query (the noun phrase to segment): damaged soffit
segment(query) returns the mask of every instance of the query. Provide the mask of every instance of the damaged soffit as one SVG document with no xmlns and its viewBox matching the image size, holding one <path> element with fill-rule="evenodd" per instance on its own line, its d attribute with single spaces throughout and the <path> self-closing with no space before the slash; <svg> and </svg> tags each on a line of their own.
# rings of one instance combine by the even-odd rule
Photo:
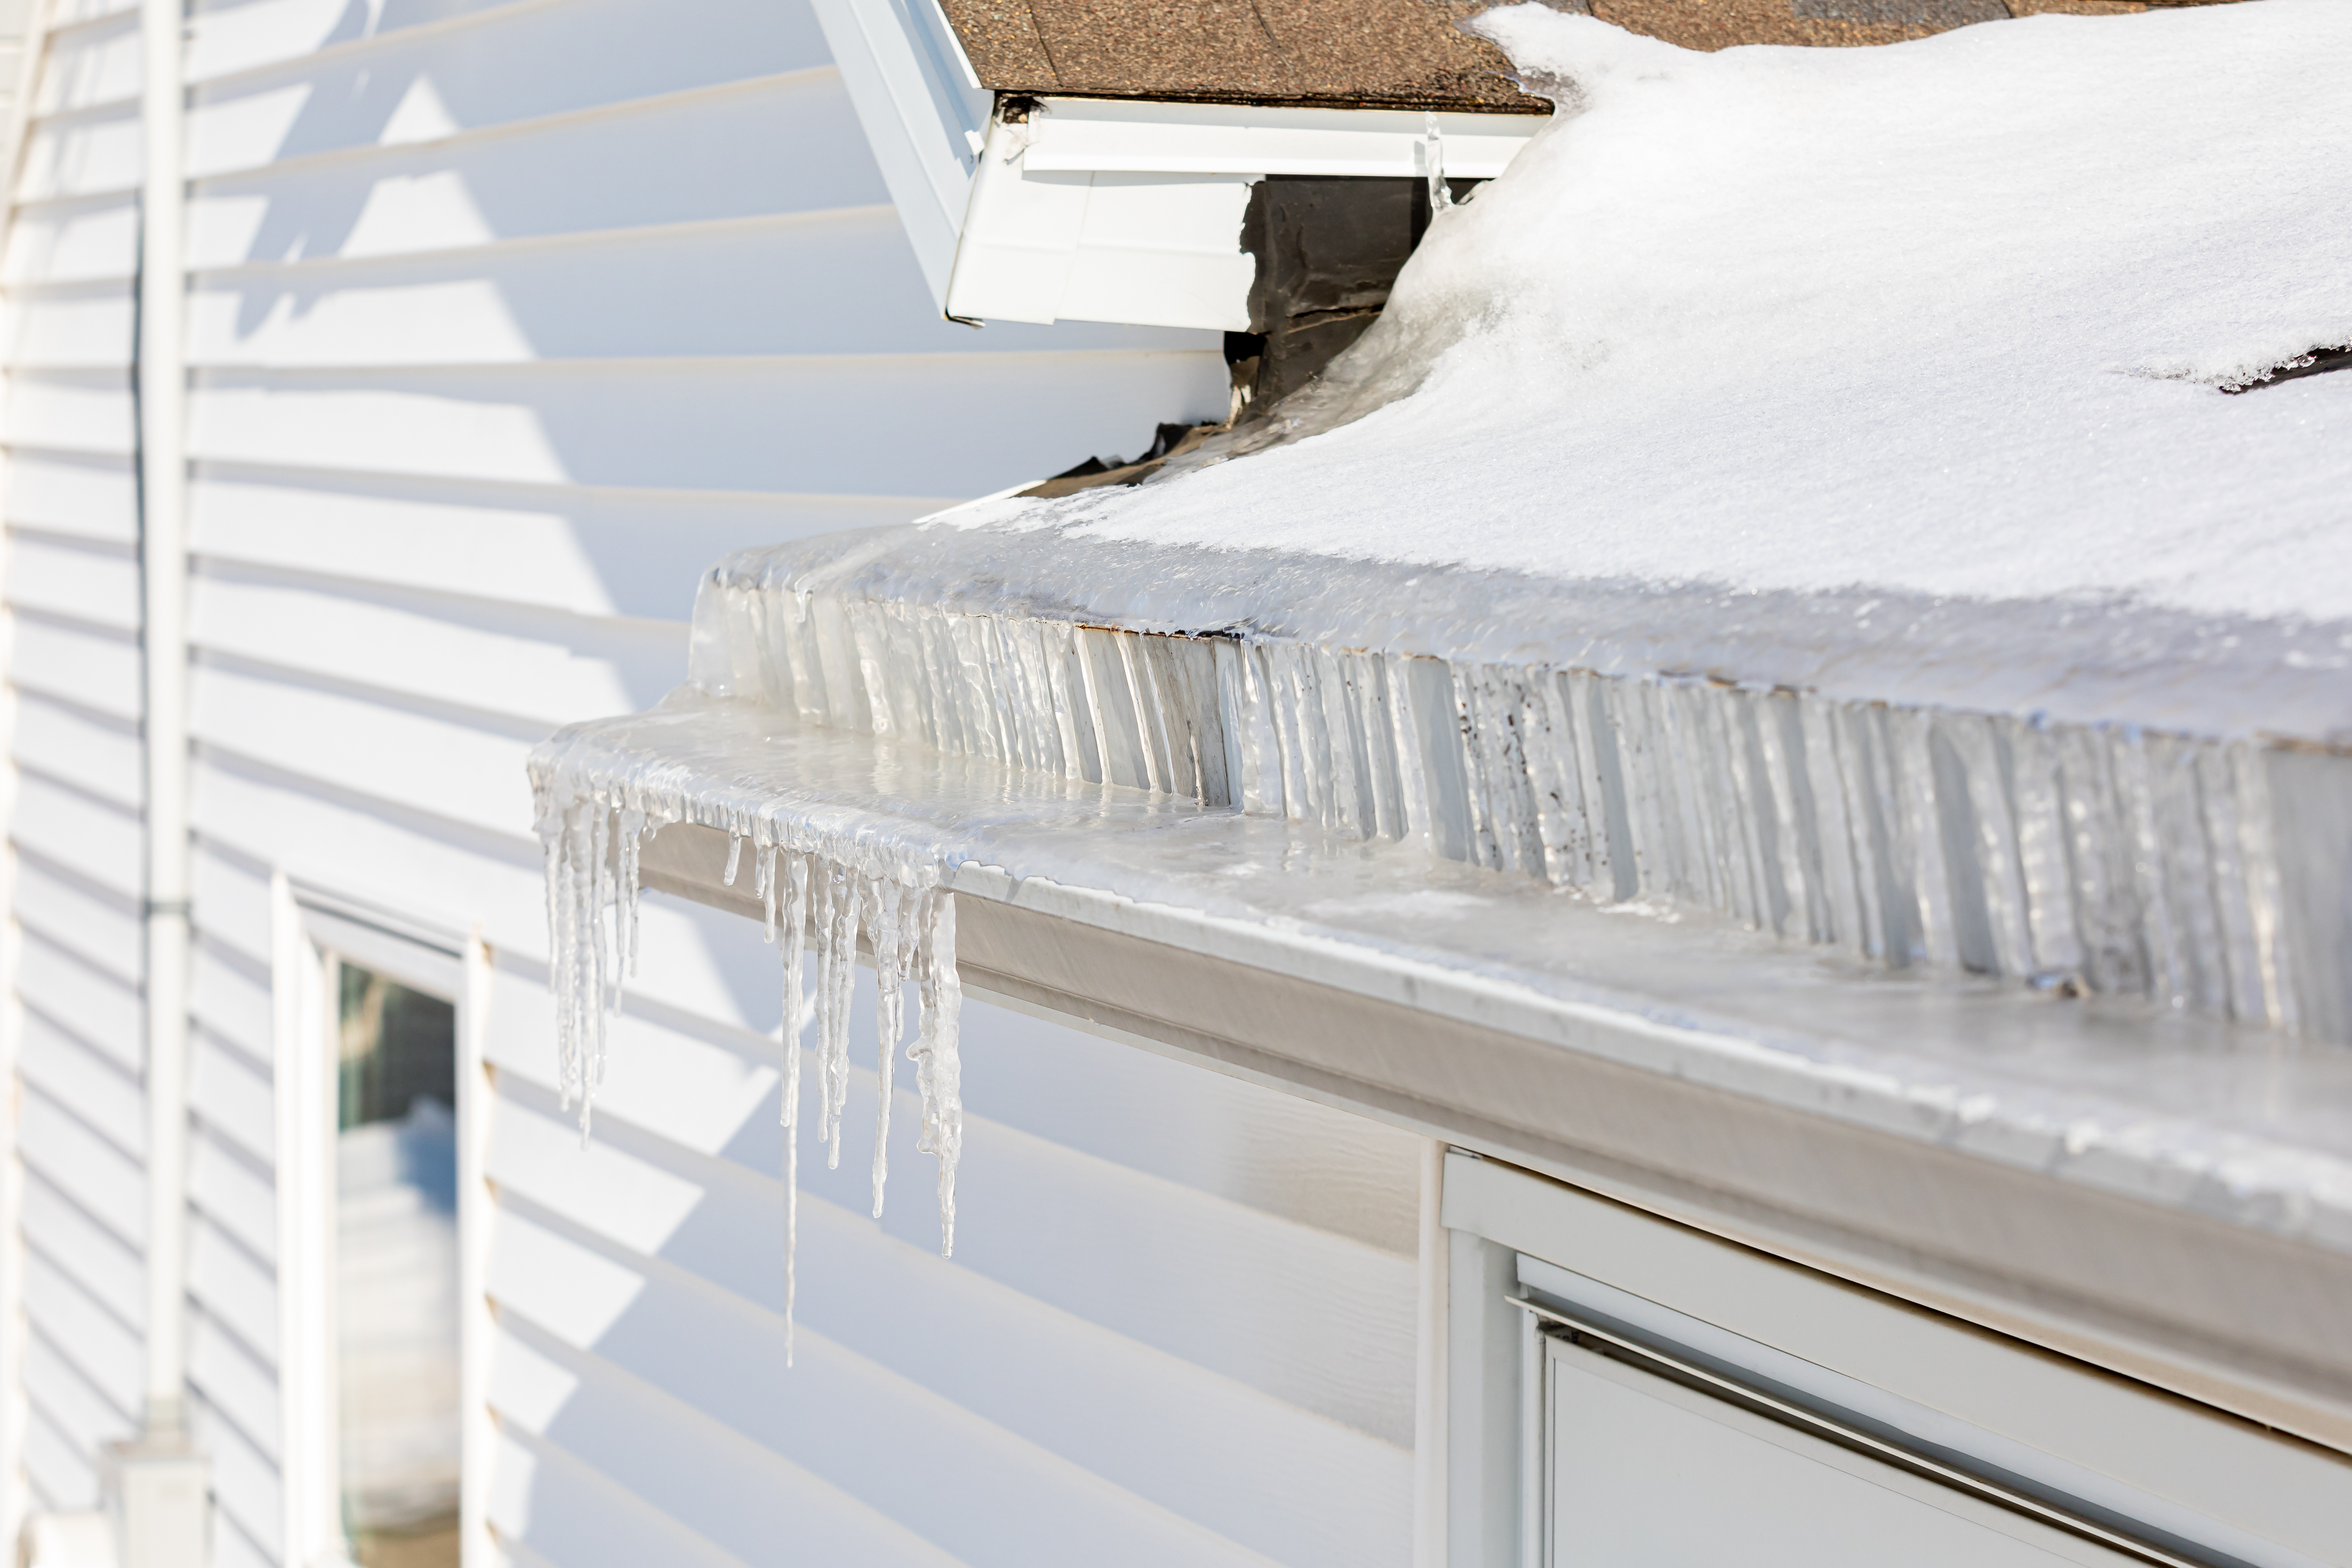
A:
<svg viewBox="0 0 2352 1568">
<path fill-rule="evenodd" d="M 1007 92 L 1529 112 L 1535 102 L 1517 91 L 1508 62 L 1489 43 L 1461 29 L 1459 23 L 1490 5 L 1469 0 L 940 0 L 982 86 Z M 2117 14 L 2148 10 L 2148 0 L 1544 0 L 1555 9 L 1582 12 L 1685 47 L 1711 49 L 1739 44 L 1841 46 L 1894 42 L 1972 23 L 2043 13 Z"/>
</svg>

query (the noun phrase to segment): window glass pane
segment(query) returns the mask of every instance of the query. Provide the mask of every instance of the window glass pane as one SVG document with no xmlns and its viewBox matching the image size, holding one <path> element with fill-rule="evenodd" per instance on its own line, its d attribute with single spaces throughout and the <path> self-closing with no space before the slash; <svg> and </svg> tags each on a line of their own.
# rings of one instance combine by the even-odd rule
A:
<svg viewBox="0 0 2352 1568">
<path fill-rule="evenodd" d="M 363 1568 L 454 1568 L 458 1561 L 457 1514 L 460 1459 L 454 1010 L 450 1005 L 349 964 L 340 966 L 337 1317 L 341 1502 L 352 1552 Z"/>
<path fill-rule="evenodd" d="M 2129 1568 L 2129 1559 L 1749 1414 L 1696 1392 L 1548 1337 L 1548 1568 L 2066 1568 L 2070 1565 Z"/>
</svg>

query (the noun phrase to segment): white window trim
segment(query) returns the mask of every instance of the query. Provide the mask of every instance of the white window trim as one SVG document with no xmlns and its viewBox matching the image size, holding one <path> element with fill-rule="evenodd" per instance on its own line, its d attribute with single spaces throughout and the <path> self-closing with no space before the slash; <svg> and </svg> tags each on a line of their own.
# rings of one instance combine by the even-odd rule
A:
<svg viewBox="0 0 2352 1568">
<path fill-rule="evenodd" d="M 1447 1157 L 1443 1194 L 1453 1279 L 1448 1321 L 1449 1561 L 1457 1568 L 1523 1568 L 1540 1536 L 1540 1352 L 1536 1317 L 1513 1303 L 1527 1297 L 1601 1314 L 1822 1398 L 1980 1452 L 1990 1462 L 2251 1563 L 2286 1565 L 2339 1562 L 2352 1533 L 2352 1471 L 2342 1457 L 2210 1407 L 1491 1160 L 1456 1152 Z"/>
<path fill-rule="evenodd" d="M 487 1514 L 495 1432 L 488 1407 L 488 1358 L 494 1324 L 486 1292 L 490 1205 L 485 1175 L 491 1089 L 483 1051 L 490 992 L 490 956 L 477 924 L 464 933 L 294 881 L 280 873 L 272 882 L 280 1412 L 281 1560 L 293 1568 L 342 1568 L 349 1561 L 341 1525 L 336 1411 L 337 1360 L 333 1312 L 337 1081 L 331 1047 L 335 1022 L 335 965 L 346 961 L 453 1004 L 456 1015 L 462 1457 L 460 1507 L 461 1560 L 466 1568 L 490 1568 L 498 1557 Z"/>
</svg>

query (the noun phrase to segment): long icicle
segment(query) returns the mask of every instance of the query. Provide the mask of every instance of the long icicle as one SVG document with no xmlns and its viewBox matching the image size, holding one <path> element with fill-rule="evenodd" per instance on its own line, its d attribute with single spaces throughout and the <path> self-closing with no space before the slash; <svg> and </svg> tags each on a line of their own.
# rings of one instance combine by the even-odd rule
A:
<svg viewBox="0 0 2352 1568">
<path fill-rule="evenodd" d="M 785 1349 L 787 1368 L 793 1365 L 796 1289 L 797 1204 L 797 1158 L 803 1035 L 814 1013 L 803 998 L 803 955 L 809 894 L 809 862 L 804 856 L 786 852 L 780 876 L 784 882 L 782 944 L 782 1016 L 783 1076 L 781 1119 L 783 1129 L 783 1173 L 785 1187 Z"/>
<path fill-rule="evenodd" d="M 894 881 L 877 879 L 871 885 L 874 959 L 877 991 L 877 1108 L 872 1172 L 873 1218 L 881 1218 L 887 1174 L 888 1134 L 894 1088 L 895 1058 L 903 1026 L 902 972 L 902 915 L 905 889 Z"/>
<path fill-rule="evenodd" d="M 954 956 L 955 925 L 954 895 L 944 888 L 931 893 L 922 931 L 921 1025 L 919 1038 L 909 1054 L 918 1061 L 918 1084 L 923 1106 L 923 1126 L 919 1149 L 937 1158 L 943 1256 L 952 1256 L 955 1210 L 954 1187 L 961 1141 L 960 1038 L 961 984 Z"/>
<path fill-rule="evenodd" d="M 844 1123 L 848 1087 L 847 1028 L 856 972 L 856 942 L 860 921 L 861 879 L 846 868 L 835 867 L 829 879 L 835 885 L 832 930 L 821 952 L 828 1013 L 820 1033 L 826 1112 L 831 1136 L 827 1169 L 837 1169 L 844 1141 Z"/>
<path fill-rule="evenodd" d="M 778 849 L 772 846 L 761 847 L 755 876 L 756 890 L 763 904 L 763 938 L 772 945 L 777 939 L 778 889 L 776 875 Z"/>
<path fill-rule="evenodd" d="M 818 1110 L 818 1132 L 820 1142 L 829 1147 L 835 1139 L 831 1093 L 827 1086 L 830 1039 L 833 1028 L 832 952 L 834 947 L 835 909 L 839 886 L 836 869 L 828 860 L 814 858 L 812 863 L 813 900 L 813 934 L 815 942 L 816 963 L 809 1001 L 814 1024 Z"/>
</svg>

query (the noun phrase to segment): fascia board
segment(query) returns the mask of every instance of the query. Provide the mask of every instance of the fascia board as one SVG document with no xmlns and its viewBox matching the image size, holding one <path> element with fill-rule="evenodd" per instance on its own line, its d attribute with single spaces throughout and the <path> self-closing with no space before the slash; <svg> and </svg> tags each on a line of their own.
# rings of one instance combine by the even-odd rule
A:
<svg viewBox="0 0 2352 1568">
<path fill-rule="evenodd" d="M 1227 173 L 1164 174 L 1030 170 L 1026 160 L 1034 117 L 1029 122 L 993 122 L 974 182 L 946 301 L 947 313 L 961 319 L 1048 323 L 1066 319 L 1218 331 L 1244 331 L 1254 262 L 1239 247 L 1252 176 Z"/>
<path fill-rule="evenodd" d="M 992 99 L 977 81 L 934 0 L 813 0 L 814 9 L 936 303 L 944 310 L 959 238 Z"/>
<path fill-rule="evenodd" d="M 1239 248 L 1249 184 L 1269 175 L 1493 177 L 1548 121 L 1546 116 L 1438 114 L 1055 98 L 1039 101 L 1024 121 L 991 122 L 957 240 L 943 307 L 956 318 L 1047 323 L 1066 319 L 1225 331 L 1246 331 L 1254 261 Z"/>
<path fill-rule="evenodd" d="M 1430 114 L 1398 110 L 1286 108 L 1055 98 L 1044 100 L 1030 120 L 1025 167 L 1034 172 L 1427 176 L 1435 162 L 1449 177 L 1489 178 L 1497 176 L 1549 117 L 1538 115 Z"/>
</svg>

